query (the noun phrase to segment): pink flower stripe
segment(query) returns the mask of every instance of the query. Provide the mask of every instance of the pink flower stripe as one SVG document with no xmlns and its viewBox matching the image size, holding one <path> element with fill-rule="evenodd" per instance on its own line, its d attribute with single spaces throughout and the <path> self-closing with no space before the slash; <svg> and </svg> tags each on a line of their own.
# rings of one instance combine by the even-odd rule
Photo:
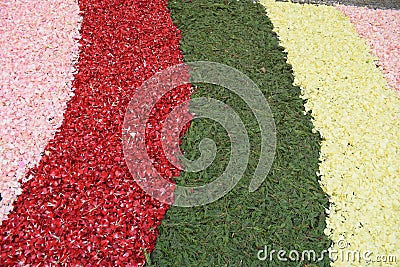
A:
<svg viewBox="0 0 400 267">
<path fill-rule="evenodd" d="M 371 48 L 373 54 L 379 58 L 379 65 L 384 73 L 390 87 L 391 87 L 398 91 L 400 97 L 400 56 L 400 10 L 375 10 L 362 7 L 345 6 L 341 5 L 336 7 L 347 16 L 354 25 L 356 30 L 360 36 L 366 39 L 368 44 Z"/>
<path fill-rule="evenodd" d="M 18 180 L 24 177 L 28 169 L 35 166 L 39 161 L 46 145 L 61 124 L 66 103 L 73 94 L 71 84 L 74 70 L 73 64 L 77 59 L 78 52 L 79 26 L 81 20 L 78 3 L 73 0 L 7 0 L 0 3 L 0 108 L 0 191 L 1 195 L 0 208 L 0 225 L 12 208 L 12 204 L 20 192 L 20 185 Z"/>
</svg>

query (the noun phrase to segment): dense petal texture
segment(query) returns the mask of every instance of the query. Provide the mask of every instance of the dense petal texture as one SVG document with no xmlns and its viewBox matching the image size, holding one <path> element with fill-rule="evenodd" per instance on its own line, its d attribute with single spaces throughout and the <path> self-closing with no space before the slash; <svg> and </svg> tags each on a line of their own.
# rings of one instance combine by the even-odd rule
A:
<svg viewBox="0 0 400 267">
<path fill-rule="evenodd" d="M 376 10 L 365 8 L 346 6 L 338 6 L 337 8 L 347 16 L 353 24 L 358 34 L 365 39 L 367 43 L 371 48 L 374 55 L 378 57 L 379 61 L 378 65 L 384 73 L 389 85 L 393 88 L 397 90 L 400 97 L 400 10 Z"/>
<path fill-rule="evenodd" d="M 22 184 L 22 193 L 17 200 L 14 209 L 3 223 L 0 235 L 0 263 L 8 265 L 48 265 L 89 266 L 140 266 L 144 264 L 146 254 L 153 249 L 157 232 L 156 228 L 169 206 L 148 197 L 135 182 L 127 167 L 122 150 L 121 135 L 125 110 L 134 92 L 136 97 L 144 99 L 153 92 L 136 90 L 142 83 L 156 72 L 174 64 L 182 62 L 179 46 L 179 32 L 170 19 L 165 0 L 148 1 L 114 0 L 81 0 L 79 6 L 83 17 L 81 32 L 79 61 L 72 85 L 75 94 L 67 104 L 62 125 L 44 149 L 44 154 L 37 168 L 30 169 L 31 179 Z M 146 143 L 150 152 L 160 147 L 159 126 L 170 109 L 189 97 L 190 89 L 186 86 L 173 90 L 158 103 L 149 119 L 148 139 Z M 179 171 L 168 163 L 162 153 L 152 152 L 160 173 L 167 178 L 178 175 Z M 146 174 L 147 170 L 152 170 L 151 166 L 144 164 L 136 167 L 138 173 Z"/>
<path fill-rule="evenodd" d="M 0 265 L 15 266 L 142 266 L 146 263 L 158 266 L 258 266 L 263 263 L 278 266 L 299 266 L 299 261 L 283 261 L 274 256 L 266 263 L 257 258 L 257 252 L 265 248 L 303 251 L 312 249 L 319 255 L 333 244 L 330 250 L 340 252 L 330 261 L 327 254 L 317 265 L 350 266 L 371 265 L 363 259 L 352 260 L 342 255 L 371 251 L 375 260 L 377 255 L 395 255 L 399 261 L 400 175 L 400 105 L 393 88 L 400 94 L 400 11 L 372 9 L 359 7 L 303 5 L 262 0 L 273 25 L 258 1 L 214 0 L 175 0 L 168 3 L 178 30 L 172 23 L 166 0 L 6 0 L 0 4 Z M 139 177 L 157 183 L 158 175 L 170 180 L 179 175 L 176 182 L 185 186 L 206 183 L 222 173 L 230 158 L 231 143 L 222 126 L 210 120 L 196 120 L 183 140 L 182 149 L 187 158 L 201 157 L 197 148 L 202 138 L 214 139 L 218 147 L 215 161 L 200 173 L 182 172 L 166 160 L 166 155 L 179 148 L 179 138 L 189 126 L 181 122 L 191 118 L 187 104 L 177 107 L 191 95 L 190 85 L 177 87 L 165 95 L 152 107 L 151 98 L 160 94 L 159 88 L 141 88 L 143 82 L 159 71 L 183 61 L 181 49 L 187 61 L 206 60 L 224 63 L 245 73 L 257 84 L 271 106 L 276 124 L 277 146 L 274 163 L 266 180 L 256 192 L 248 192 L 247 186 L 258 159 L 259 129 L 247 105 L 237 96 L 218 86 L 197 83 L 194 97 L 202 96 L 221 100 L 238 112 L 248 131 L 252 148 L 247 171 L 238 185 L 224 197 L 209 205 L 184 209 L 158 202 L 143 191 L 134 180 Z M 122 143 L 123 120 L 132 122 L 129 155 Z M 344 2 L 365 5 L 396 7 L 395 3 L 354 0 Z M 162 127 L 168 128 L 167 140 L 173 140 L 162 150 Z M 174 125 L 164 123 L 171 110 L 175 110 Z M 126 111 L 129 103 L 135 103 L 138 110 Z M 161 193 L 172 193 L 175 187 L 173 183 Z M 391 266 L 396 264 L 389 260 L 376 265 Z M 334 4 L 332 0 L 312 1 L 307 2 Z M 186 72 L 175 80 L 187 82 Z M 152 108 L 150 114 L 140 112 L 148 107 Z M 138 134 L 146 126 L 146 134 Z M 301 261 L 305 267 L 312 262 Z M 168 208 L 166 219 L 159 227 Z M 180 47 L 180 29 L 183 37 Z M 283 49 L 274 31 L 278 33 Z"/>
<path fill-rule="evenodd" d="M 78 3 L 74 0 L 48 0 L 42 1 L 20 0 L 12 0 L 0 2 L 0 64 L 1 68 L 0 77 L 0 192 L 2 200 L 0 198 L 0 225 L 12 208 L 12 204 L 21 190 L 19 180 L 24 177 L 27 170 L 35 166 L 39 161 L 46 145 L 61 124 L 66 104 L 72 94 L 71 80 L 73 79 L 73 64 L 77 59 L 80 18 Z"/>
<path fill-rule="evenodd" d="M 320 132 L 323 139 L 320 156 L 321 162 L 319 171 L 322 178 L 321 185 L 330 196 L 331 204 L 326 231 L 335 243 L 333 248 L 337 250 L 340 239 L 345 239 L 348 245 L 345 250 L 371 251 L 376 255 L 393 255 L 399 251 L 400 232 L 395 230 L 400 223 L 400 160 L 400 121 L 400 105 L 395 91 L 390 89 L 379 68 L 375 67 L 375 60 L 364 40 L 360 39 L 348 19 L 333 7 L 279 3 L 267 0 L 262 0 L 265 6 L 283 45 L 288 52 L 288 62 L 293 66 L 296 84 L 302 87 L 307 110 L 311 110 L 316 130 Z M 359 266 L 358 262 L 335 261 L 335 266 Z"/>
</svg>

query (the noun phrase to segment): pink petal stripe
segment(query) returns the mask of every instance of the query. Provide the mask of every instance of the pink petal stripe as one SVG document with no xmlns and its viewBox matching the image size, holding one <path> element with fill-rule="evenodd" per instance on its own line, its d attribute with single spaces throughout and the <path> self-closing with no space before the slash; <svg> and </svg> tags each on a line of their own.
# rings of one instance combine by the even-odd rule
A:
<svg viewBox="0 0 400 267">
<path fill-rule="evenodd" d="M 347 16 L 354 25 L 356 30 L 361 37 L 365 38 L 372 51 L 379 59 L 379 64 L 387 79 L 389 86 L 397 90 L 400 97 L 400 10 L 375 10 L 362 7 L 345 6 L 341 5 L 336 7 Z"/>
<path fill-rule="evenodd" d="M 18 180 L 24 177 L 27 169 L 36 165 L 41 157 L 41 153 L 61 123 L 66 105 L 72 94 L 71 82 L 74 70 L 73 63 L 77 60 L 78 46 L 76 40 L 79 36 L 80 17 L 78 3 L 73 0 L 7 0 L 0 3 L 0 64 L 1 68 L 0 77 L 0 191 L 2 198 L 0 202 L 0 225 L 12 208 L 12 203 L 20 192 L 20 187 Z"/>
</svg>

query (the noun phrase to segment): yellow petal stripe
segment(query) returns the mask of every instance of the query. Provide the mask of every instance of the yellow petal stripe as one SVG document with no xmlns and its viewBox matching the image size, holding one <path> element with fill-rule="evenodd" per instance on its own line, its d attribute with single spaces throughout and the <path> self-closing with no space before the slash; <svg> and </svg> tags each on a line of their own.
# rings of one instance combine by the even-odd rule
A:
<svg viewBox="0 0 400 267">
<path fill-rule="evenodd" d="M 270 0 L 261 0 L 279 36 L 282 45 L 288 53 L 288 62 L 292 65 L 295 76 L 295 84 L 302 88 L 302 98 L 306 99 L 305 109 L 312 112 L 314 126 L 323 138 L 320 155 L 320 164 L 321 186 L 330 197 L 331 203 L 325 232 L 334 242 L 332 249 L 342 253 L 358 250 L 362 252 L 370 251 L 375 255 L 395 255 L 399 264 L 400 256 L 400 102 L 394 90 L 390 89 L 380 70 L 375 65 L 376 58 L 372 56 L 364 40 L 358 37 L 352 25 L 344 15 L 331 6 L 303 5 L 285 2 L 277 2 Z M 337 257 L 332 266 L 364 266 L 365 263 Z M 376 266 L 395 266 L 396 263 L 380 263 Z"/>
</svg>

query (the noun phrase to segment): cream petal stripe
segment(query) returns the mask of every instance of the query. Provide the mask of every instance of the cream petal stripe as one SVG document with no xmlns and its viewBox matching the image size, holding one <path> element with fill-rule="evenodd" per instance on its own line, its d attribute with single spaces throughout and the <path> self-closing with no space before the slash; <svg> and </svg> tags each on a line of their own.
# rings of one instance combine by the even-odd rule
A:
<svg viewBox="0 0 400 267">
<path fill-rule="evenodd" d="M 395 91 L 390 89 L 380 70 L 375 64 L 377 59 L 372 56 L 364 40 L 358 37 L 354 27 L 344 15 L 333 7 L 276 2 L 268 0 L 262 0 L 282 44 L 288 52 L 288 63 L 293 66 L 295 77 L 294 83 L 302 88 L 302 96 L 306 101 L 305 108 L 312 111 L 314 127 L 320 133 L 323 139 L 321 146 L 319 172 L 321 176 L 321 185 L 330 197 L 331 204 L 325 232 L 334 242 L 332 249 L 346 251 L 370 251 L 375 255 L 394 255 L 400 258 L 400 232 L 397 228 L 400 224 L 400 122 L 400 103 Z M 360 262 L 337 259 L 332 265 L 337 266 L 360 266 Z M 393 266 L 393 263 L 381 263 L 384 266 Z"/>
</svg>

